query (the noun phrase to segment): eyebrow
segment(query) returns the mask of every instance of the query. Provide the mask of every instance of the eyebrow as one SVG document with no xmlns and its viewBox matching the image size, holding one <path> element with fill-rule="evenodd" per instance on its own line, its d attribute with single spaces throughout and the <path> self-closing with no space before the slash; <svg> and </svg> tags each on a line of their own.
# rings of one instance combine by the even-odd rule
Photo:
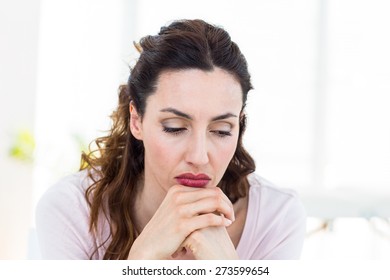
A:
<svg viewBox="0 0 390 280">
<path fill-rule="evenodd" d="M 193 120 L 193 118 L 189 115 L 176 109 L 172 108 L 165 108 L 159 111 L 163 112 L 167 112 L 172 113 L 180 117 L 187 118 L 185 119 Z M 235 117 L 237 118 L 237 115 L 230 113 L 226 113 L 212 118 L 211 121 L 216 121 L 226 119 L 228 118 Z"/>
</svg>

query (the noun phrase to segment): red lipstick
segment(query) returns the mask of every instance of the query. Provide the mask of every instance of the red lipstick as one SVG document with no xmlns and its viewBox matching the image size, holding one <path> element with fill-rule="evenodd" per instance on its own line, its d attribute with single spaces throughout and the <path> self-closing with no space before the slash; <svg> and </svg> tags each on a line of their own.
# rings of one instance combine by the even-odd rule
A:
<svg viewBox="0 0 390 280">
<path fill-rule="evenodd" d="M 199 188 L 205 187 L 210 180 L 211 180 L 207 175 L 203 174 L 195 174 L 197 175 L 190 173 L 185 173 L 175 177 L 175 178 L 179 184 L 190 187 L 194 187 Z"/>
</svg>

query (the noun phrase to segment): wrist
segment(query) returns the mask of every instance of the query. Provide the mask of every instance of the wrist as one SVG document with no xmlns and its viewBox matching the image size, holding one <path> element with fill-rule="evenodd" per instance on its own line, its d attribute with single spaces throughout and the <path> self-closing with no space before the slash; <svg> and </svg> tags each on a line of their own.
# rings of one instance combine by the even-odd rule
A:
<svg viewBox="0 0 390 280">
<path fill-rule="evenodd" d="M 128 255 L 127 259 L 130 260 L 146 260 L 155 259 L 152 254 L 148 253 L 148 252 L 147 248 L 143 248 L 138 244 L 137 239 L 136 239 L 133 244 Z"/>
</svg>

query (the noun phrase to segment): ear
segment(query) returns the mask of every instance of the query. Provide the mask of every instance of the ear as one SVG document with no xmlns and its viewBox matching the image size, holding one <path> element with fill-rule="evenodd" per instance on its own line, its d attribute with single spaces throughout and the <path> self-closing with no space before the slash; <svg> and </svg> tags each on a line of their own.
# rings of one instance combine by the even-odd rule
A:
<svg viewBox="0 0 390 280">
<path fill-rule="evenodd" d="M 142 126 L 142 122 L 141 117 L 138 113 L 135 106 L 133 101 L 131 101 L 129 105 L 130 117 L 130 130 L 132 134 L 135 138 L 139 140 L 143 140 Z"/>
</svg>

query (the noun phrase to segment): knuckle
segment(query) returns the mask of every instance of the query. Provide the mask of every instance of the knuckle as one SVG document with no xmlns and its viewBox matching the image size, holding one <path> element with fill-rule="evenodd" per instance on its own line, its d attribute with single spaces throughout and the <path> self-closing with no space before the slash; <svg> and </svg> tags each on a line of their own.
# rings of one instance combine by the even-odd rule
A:
<svg viewBox="0 0 390 280">
<path fill-rule="evenodd" d="M 221 219 L 216 215 L 214 214 L 208 214 L 207 217 L 207 223 L 211 225 L 217 225 L 219 220 Z"/>
<path fill-rule="evenodd" d="M 186 216 L 187 212 L 187 210 L 185 206 L 179 206 L 176 208 L 177 214 L 181 217 Z"/>
<path fill-rule="evenodd" d="M 218 187 L 214 188 L 213 191 L 215 193 L 212 193 L 216 196 L 221 196 L 223 194 L 222 190 Z"/>
<path fill-rule="evenodd" d="M 213 201 L 216 208 L 220 208 L 221 205 L 222 207 L 223 199 L 221 197 L 217 196 L 218 197 L 214 197 Z"/>
<path fill-rule="evenodd" d="M 168 191 L 170 193 L 177 193 L 180 189 L 181 188 L 177 185 L 173 185 L 175 186 L 170 187 Z"/>
<path fill-rule="evenodd" d="M 174 227 L 173 231 L 177 234 L 179 234 L 186 230 L 186 225 L 183 221 L 182 223 L 177 223 Z"/>
<path fill-rule="evenodd" d="M 212 197 L 218 202 L 222 202 L 223 200 L 224 193 L 223 193 L 221 189 L 217 188 L 213 191 Z"/>
<path fill-rule="evenodd" d="M 183 194 L 182 193 L 178 191 L 174 191 L 171 195 L 171 200 L 173 204 L 177 204 L 176 205 L 181 203 L 183 196 Z"/>
</svg>

